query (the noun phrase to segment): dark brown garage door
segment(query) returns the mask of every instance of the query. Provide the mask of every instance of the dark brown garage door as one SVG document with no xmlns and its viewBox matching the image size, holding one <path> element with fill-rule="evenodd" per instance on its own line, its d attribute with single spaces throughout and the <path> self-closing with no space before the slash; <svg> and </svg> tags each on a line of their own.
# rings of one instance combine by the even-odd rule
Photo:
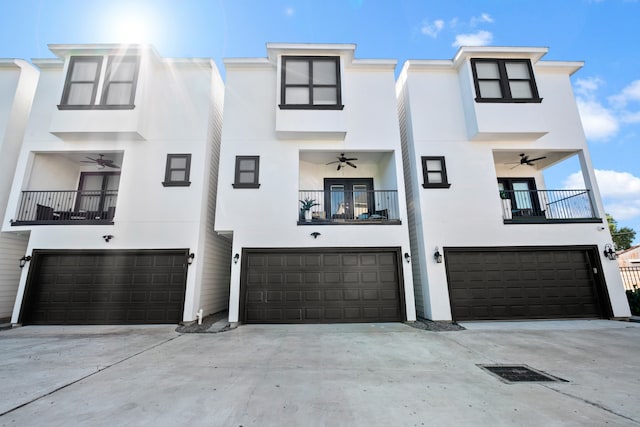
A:
<svg viewBox="0 0 640 427">
<path fill-rule="evenodd" d="M 445 255 L 452 313 L 455 320 L 500 320 L 602 317 L 602 301 L 604 297 L 600 291 L 599 279 L 594 272 L 595 264 L 593 251 L 589 249 L 543 248 L 538 250 L 529 248 L 480 248 L 476 249 L 446 248 Z"/>
<path fill-rule="evenodd" d="M 242 281 L 243 303 L 242 312 L 247 323 L 328 323 L 351 322 L 394 322 L 404 320 L 398 266 L 398 250 L 336 250 L 332 249 L 308 251 L 298 250 L 245 250 L 243 256 L 243 268 Z"/>
<path fill-rule="evenodd" d="M 22 319 L 23 324 L 126 324 L 179 323 L 182 319 L 186 279 L 186 258 L 188 250 L 104 251 L 43 251 L 35 250 L 31 266 Z"/>
</svg>

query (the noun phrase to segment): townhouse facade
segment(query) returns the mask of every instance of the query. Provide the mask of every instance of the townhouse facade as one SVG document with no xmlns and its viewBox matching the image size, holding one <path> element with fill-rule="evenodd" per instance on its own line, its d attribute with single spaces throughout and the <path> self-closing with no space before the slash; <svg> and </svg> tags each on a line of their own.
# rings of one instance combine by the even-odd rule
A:
<svg viewBox="0 0 640 427">
<path fill-rule="evenodd" d="M 435 320 L 503 320 L 596 317 L 602 318 L 629 317 L 629 310 L 616 263 L 607 257 L 612 242 L 569 77 L 583 66 L 581 62 L 543 61 L 547 48 L 466 47 L 460 49 L 452 60 L 410 60 L 404 65 L 397 83 L 410 223 L 414 278 L 418 315 Z M 545 170 L 567 161 L 581 172 L 585 183 L 583 188 L 546 188 Z"/>
<path fill-rule="evenodd" d="M 415 321 L 412 275 L 409 268 L 410 254 L 400 139 L 395 96 L 395 60 L 371 60 L 354 58 L 355 44 L 276 44 L 268 43 L 266 58 L 238 58 L 225 60 L 226 77 L 225 108 L 219 172 L 218 203 L 225 206 L 216 213 L 215 230 L 232 239 L 233 264 L 231 272 L 229 318 L 231 322 L 262 323 L 309 323 Z"/>
<path fill-rule="evenodd" d="M 2 228 L 3 235 L 28 235 L 28 243 L 21 261 L 21 273 L 11 321 L 16 324 L 81 324 L 174 323 L 227 308 L 230 244 L 212 231 L 224 86 L 215 64 L 210 59 L 173 59 L 160 57 L 152 47 L 141 45 L 50 45 L 56 58 L 31 61 L 39 70 L 39 80 L 19 155 Z"/>
</svg>

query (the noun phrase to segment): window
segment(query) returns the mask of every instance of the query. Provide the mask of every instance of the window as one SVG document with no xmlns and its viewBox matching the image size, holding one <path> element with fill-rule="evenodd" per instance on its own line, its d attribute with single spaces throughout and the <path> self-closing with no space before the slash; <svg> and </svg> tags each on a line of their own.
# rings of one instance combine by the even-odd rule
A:
<svg viewBox="0 0 640 427">
<path fill-rule="evenodd" d="M 527 59 L 472 59 L 471 63 L 475 85 L 477 102 L 541 102 L 533 75 L 532 63 Z"/>
<path fill-rule="evenodd" d="M 281 109 L 342 109 L 340 84 L 339 57 L 305 57 L 283 56 L 282 60 Z"/>
<path fill-rule="evenodd" d="M 71 58 L 63 94 L 62 104 L 67 105 L 91 105 L 95 103 L 96 94 L 102 61 L 102 57 L 95 56 L 85 57 L 80 56 Z"/>
<path fill-rule="evenodd" d="M 190 169 L 191 154 L 168 154 L 165 173 L 165 179 L 162 186 L 188 186 L 192 183 L 189 181 Z"/>
<path fill-rule="evenodd" d="M 258 183 L 259 173 L 259 156 L 236 156 L 235 173 L 235 180 L 233 186 L 235 188 L 259 188 L 260 184 Z"/>
<path fill-rule="evenodd" d="M 137 79 L 138 65 L 138 57 L 110 57 L 103 91 L 102 100 L 102 105 L 118 105 L 120 106 L 133 105 L 135 94 L 135 87 Z"/>
<path fill-rule="evenodd" d="M 70 62 L 63 92 L 61 103 L 57 108 L 62 109 L 133 109 L 139 64 L 138 57 L 132 56 L 109 56 L 106 71 L 103 71 L 103 56 L 75 56 L 70 58 Z M 100 85 L 103 90 L 99 100 L 97 95 Z"/>
<path fill-rule="evenodd" d="M 448 188 L 452 185 L 448 183 L 446 173 L 445 160 L 443 156 L 431 157 L 426 157 L 422 156 L 422 166 L 424 179 L 423 188 Z"/>
</svg>

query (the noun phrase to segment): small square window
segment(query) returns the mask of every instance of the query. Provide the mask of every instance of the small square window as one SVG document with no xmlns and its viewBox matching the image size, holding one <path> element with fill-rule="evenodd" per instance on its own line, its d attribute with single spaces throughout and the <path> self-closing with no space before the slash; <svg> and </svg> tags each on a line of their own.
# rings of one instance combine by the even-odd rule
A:
<svg viewBox="0 0 640 427">
<path fill-rule="evenodd" d="M 445 158 L 441 156 L 437 156 L 429 157 L 421 156 L 424 180 L 423 187 L 426 188 L 448 188 L 452 185 L 448 183 L 445 164 Z"/>
<path fill-rule="evenodd" d="M 486 59 L 472 59 L 471 62 L 476 92 L 476 102 L 541 102 L 537 89 L 530 60 L 526 59 Z"/>
<path fill-rule="evenodd" d="M 259 188 L 260 184 L 258 183 L 259 177 L 259 156 L 236 156 L 235 173 L 235 180 L 233 184 L 233 188 Z"/>
<path fill-rule="evenodd" d="M 190 186 L 191 182 L 189 182 L 191 154 L 168 154 L 165 173 L 165 179 L 162 186 Z"/>
<path fill-rule="evenodd" d="M 315 57 L 283 56 L 282 61 L 281 92 L 281 109 L 342 109 L 341 98 L 339 57 Z"/>
</svg>

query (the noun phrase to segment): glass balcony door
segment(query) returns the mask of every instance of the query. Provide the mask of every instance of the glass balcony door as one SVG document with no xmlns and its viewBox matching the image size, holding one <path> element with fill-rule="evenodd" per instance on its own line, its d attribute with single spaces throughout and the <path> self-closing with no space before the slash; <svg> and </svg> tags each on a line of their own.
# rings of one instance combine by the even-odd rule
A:
<svg viewBox="0 0 640 427">
<path fill-rule="evenodd" d="M 360 218 L 365 215 L 368 215 L 373 208 L 373 178 L 344 179 L 331 179 L 327 178 L 325 181 L 325 210 L 329 215 L 329 219 L 346 219 L 350 220 Z"/>
</svg>

